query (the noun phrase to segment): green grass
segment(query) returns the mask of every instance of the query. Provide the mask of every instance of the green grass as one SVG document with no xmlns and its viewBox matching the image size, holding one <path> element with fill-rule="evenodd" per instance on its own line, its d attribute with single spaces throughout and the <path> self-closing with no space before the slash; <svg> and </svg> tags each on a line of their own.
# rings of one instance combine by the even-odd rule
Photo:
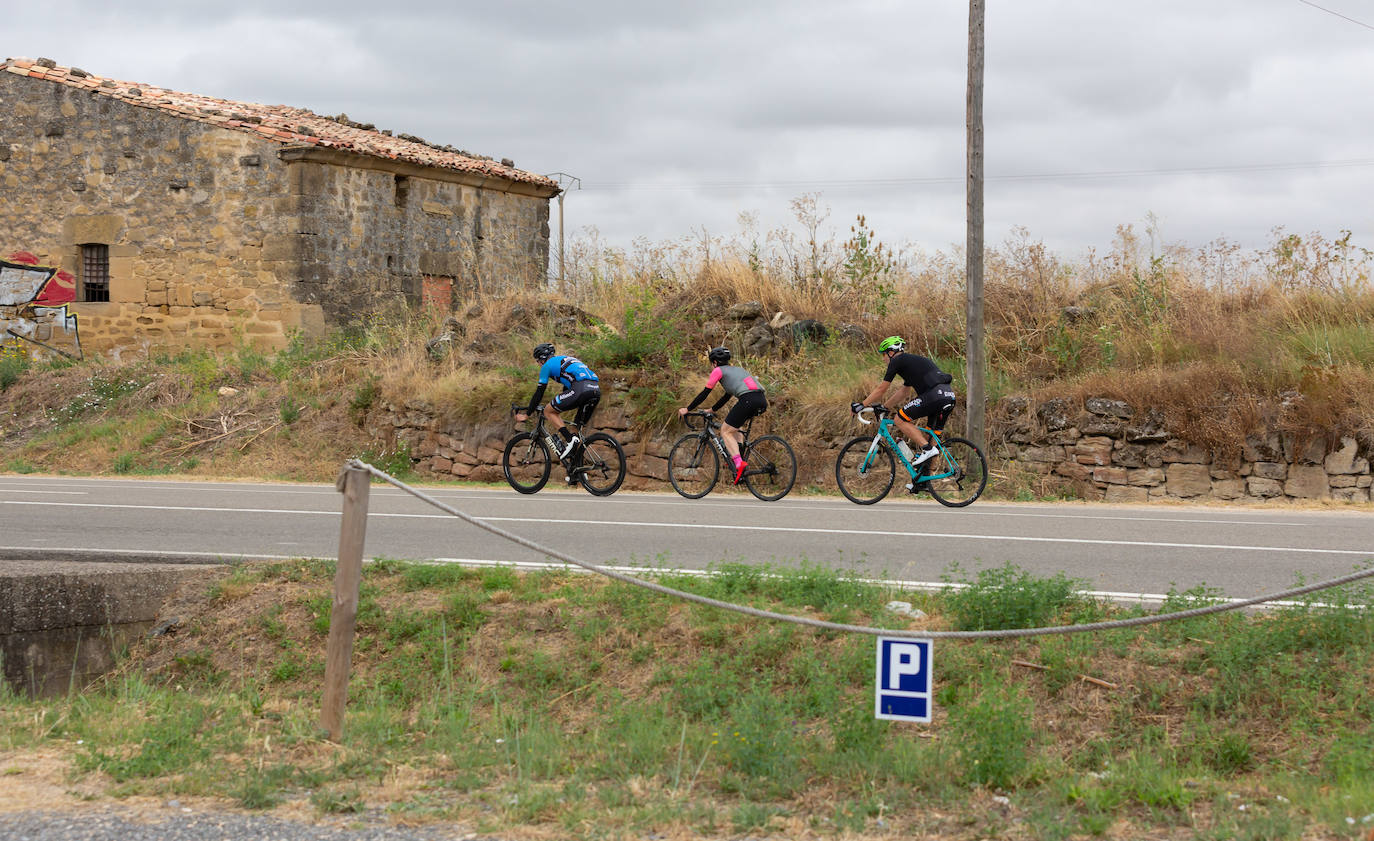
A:
<svg viewBox="0 0 1374 841">
<path fill-rule="evenodd" d="M 71 754 L 75 779 L 104 780 L 112 796 L 208 795 L 254 811 L 298 799 L 322 814 L 349 814 L 377 805 L 410 817 L 569 833 L 592 824 L 602 836 L 640 836 L 678 828 L 708 837 L 787 832 L 801 825 L 823 835 L 1003 834 L 1019 822 L 1037 837 L 1114 837 L 1123 825 L 1139 836 L 1187 831 L 1214 838 L 1296 837 L 1305 833 L 1357 838 L 1374 806 L 1374 701 L 1367 678 L 1374 647 L 1368 587 L 1354 586 L 1264 614 L 1221 614 L 1188 620 L 1185 637 L 1168 625 L 1034 640 L 936 642 L 936 721 L 927 727 L 875 720 L 872 715 L 874 642 L 679 602 L 625 584 L 558 572 L 525 575 L 508 568 L 469 569 L 386 560 L 365 567 L 343 744 L 327 747 L 316 734 L 333 564 L 304 561 L 239 566 L 215 584 L 200 615 L 175 637 L 148 641 L 120 673 L 88 691 L 45 702 L 7 696 L 0 708 L 0 751 L 59 747 Z M 783 612 L 895 627 L 909 621 L 883 610 L 894 590 L 804 562 L 759 568 L 723 563 L 707 578 L 644 574 L 706 595 Z M 935 594 L 903 594 L 948 627 L 1006 614 L 1011 624 L 1062 623 L 1121 614 L 1072 594 L 1075 583 L 1004 567 L 961 578 L 967 586 Z M 1172 596 L 1166 610 L 1210 600 L 1202 590 Z M 1106 676 L 1117 689 L 1085 687 L 1079 674 Z M 1006 807 L 986 808 L 992 796 L 1009 798 Z M 1017 668 L 1012 660 L 1040 663 L 1044 670 Z"/>
<path fill-rule="evenodd" d="M 1077 594 L 1085 583 L 1069 578 L 1061 573 L 1049 578 L 1039 578 L 1008 563 L 1001 567 L 980 570 L 970 579 L 957 564 L 943 577 L 947 582 L 963 586 L 947 591 L 943 601 L 957 630 L 996 630 L 1037 627 L 1049 624 L 1066 611 L 1082 603 L 1083 599 Z"/>
</svg>

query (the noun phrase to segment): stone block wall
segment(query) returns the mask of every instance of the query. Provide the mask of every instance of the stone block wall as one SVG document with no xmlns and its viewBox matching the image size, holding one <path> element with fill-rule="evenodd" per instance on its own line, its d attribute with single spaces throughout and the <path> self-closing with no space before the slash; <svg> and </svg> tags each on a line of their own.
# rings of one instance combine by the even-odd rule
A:
<svg viewBox="0 0 1374 841">
<path fill-rule="evenodd" d="M 1080 408 L 1058 399 L 1034 407 L 1027 398 L 1009 398 L 991 416 L 994 441 L 988 455 L 994 471 L 1004 474 L 1017 471 L 1074 484 L 1085 498 L 1119 503 L 1141 503 L 1168 499 L 1207 502 L 1324 499 L 1364 502 L 1371 501 L 1371 452 L 1351 437 L 1302 436 L 1275 432 L 1250 436 L 1238 457 L 1221 459 L 1167 431 L 1157 411 L 1138 412 L 1121 401 L 1092 397 Z M 443 423 L 433 407 L 418 403 L 384 406 L 369 419 L 369 432 L 380 441 L 404 443 L 422 476 L 501 482 L 500 455 L 515 426 L 509 422 L 479 425 Z M 648 431 L 637 428 L 627 407 L 628 389 L 614 386 L 607 389 L 593 422 L 597 428 L 612 433 L 625 447 L 628 462 L 627 489 L 667 490 L 667 455 L 672 444 L 685 430 L 680 426 Z M 868 429 L 847 426 L 805 441 L 789 436 L 798 460 L 797 486 L 834 487 L 833 465 L 840 446 Z"/>
<path fill-rule="evenodd" d="M 312 152 L 303 158 L 288 152 L 292 165 L 291 181 L 301 232 L 278 244 L 301 262 L 298 295 L 303 302 L 322 307 L 329 324 L 350 324 L 362 315 L 402 301 L 414 307 L 422 303 L 427 286 L 431 291 L 428 302 L 449 313 L 466 295 L 535 287 L 547 276 L 548 235 L 548 199 L 425 176 L 422 168 Z M 442 289 L 444 300 L 432 293 Z"/>
<path fill-rule="evenodd" d="M 1000 441 L 992 447 L 992 455 L 1027 473 L 1061 478 L 1075 483 L 1087 498 L 1116 502 L 1143 502 L 1160 499 L 1211 501 L 1290 499 L 1330 499 L 1369 503 L 1371 482 L 1370 451 L 1352 437 L 1270 432 L 1248 436 L 1240 453 L 1227 457 L 1189 443 L 1166 428 L 1159 413 L 1149 409 L 1139 412 L 1123 401 L 1089 397 L 1080 407 L 1058 398 L 1034 407 L 1027 398 L 1008 398 L 994 414 L 1002 429 Z"/>
<path fill-rule="evenodd" d="M 385 404 L 368 419 L 368 433 L 391 448 L 404 444 L 421 474 L 445 479 L 502 482 L 501 457 L 507 441 L 518 430 L 512 420 L 483 424 L 446 423 L 438 419 L 436 408 L 419 401 L 403 404 Z M 667 456 L 672 443 L 686 430 L 680 427 L 660 432 L 647 432 L 636 428 L 627 409 L 627 389 L 614 384 L 603 388 L 603 398 L 593 418 L 594 429 L 612 434 L 622 445 L 627 455 L 627 476 L 624 488 L 640 490 L 667 489 Z M 555 482 L 563 478 L 556 472 L 550 481 Z"/>
<path fill-rule="evenodd" d="M 321 322 L 318 316 L 292 298 L 293 269 L 263 250 L 264 240 L 293 230 L 294 220 L 279 213 L 278 199 L 286 193 L 286 168 L 276 159 L 274 145 L 240 132 L 229 131 L 59 85 L 0 73 L 0 148 L 6 149 L 0 172 L 0 256 L 23 250 L 80 278 L 80 244 L 100 243 L 109 245 L 110 301 L 69 303 L 68 310 L 78 318 L 81 352 L 114 356 L 194 345 L 223 346 L 236 341 L 235 333 L 264 337 L 267 344 L 281 344 L 288 330 Z"/>
<path fill-rule="evenodd" d="M 547 269 L 549 189 L 336 150 L 294 147 L 253 134 L 176 116 L 151 102 L 146 106 L 85 90 L 0 71 L 0 258 L 23 252 L 77 280 L 77 299 L 58 314 L 9 305 L 0 308 L 0 321 L 33 320 L 21 333 L 36 335 L 47 322 L 76 317 L 74 345 L 81 353 L 115 357 L 195 346 L 226 347 L 246 340 L 264 347 L 283 347 L 293 330 L 315 333 L 398 303 L 419 305 L 425 277 L 437 278 L 452 302 L 466 293 L 542 282 Z M 109 245 L 109 302 L 81 300 L 81 244 Z"/>
</svg>

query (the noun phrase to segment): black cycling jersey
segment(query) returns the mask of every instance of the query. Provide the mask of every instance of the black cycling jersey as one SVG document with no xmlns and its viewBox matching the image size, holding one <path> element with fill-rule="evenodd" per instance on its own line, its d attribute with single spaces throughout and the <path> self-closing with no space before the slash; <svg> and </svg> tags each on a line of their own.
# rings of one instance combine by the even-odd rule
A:
<svg viewBox="0 0 1374 841">
<path fill-rule="evenodd" d="M 883 378 L 885 382 L 892 382 L 896 376 L 901 376 L 905 385 L 911 387 L 919 394 L 927 391 L 937 385 L 950 383 L 953 379 L 947 374 L 943 373 L 933 361 L 923 356 L 909 353 L 902 353 L 895 356 L 890 360 Z"/>
</svg>

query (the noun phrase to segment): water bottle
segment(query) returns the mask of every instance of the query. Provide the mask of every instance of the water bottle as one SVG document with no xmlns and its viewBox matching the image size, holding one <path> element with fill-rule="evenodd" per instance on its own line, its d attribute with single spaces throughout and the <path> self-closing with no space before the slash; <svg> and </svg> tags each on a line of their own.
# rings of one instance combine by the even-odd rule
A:
<svg viewBox="0 0 1374 841">
<path fill-rule="evenodd" d="M 909 465 L 914 460 L 914 453 L 906 441 L 898 441 L 897 446 L 903 457 Z"/>
</svg>

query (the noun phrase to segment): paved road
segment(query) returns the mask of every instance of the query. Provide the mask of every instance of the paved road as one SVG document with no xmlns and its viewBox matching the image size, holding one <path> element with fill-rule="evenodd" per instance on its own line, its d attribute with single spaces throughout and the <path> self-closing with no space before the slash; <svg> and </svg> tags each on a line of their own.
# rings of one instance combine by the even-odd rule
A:
<svg viewBox="0 0 1374 841">
<path fill-rule="evenodd" d="M 1310 581 L 1340 575 L 1374 559 L 1374 511 L 1310 511 L 1208 507 L 1000 504 L 979 502 L 966 509 L 947 509 L 929 500 L 895 499 L 860 507 L 839 498 L 790 497 L 772 504 L 718 492 L 695 502 L 671 494 L 619 493 L 603 500 L 580 491 L 548 490 L 529 497 L 504 489 L 426 488 L 428 494 L 465 512 L 588 562 L 698 568 L 722 561 L 793 563 L 803 559 L 907 581 L 938 582 L 953 561 L 970 570 L 1010 563 L 1046 576 L 1062 571 L 1104 593 L 1155 594 L 1205 583 L 1235 597 L 1255 596 L 1292 586 L 1298 573 Z M 0 476 L 0 557 L 46 557 L 92 553 L 192 560 L 337 555 L 342 498 L 331 485 L 187 482 L 22 476 Z M 548 558 L 460 521 L 391 486 L 373 485 L 365 553 L 369 557 L 539 563 Z"/>
<path fill-rule="evenodd" d="M 370 818 L 371 826 L 359 827 L 352 821 L 345 825 L 312 824 L 260 815 L 178 809 L 172 800 L 173 806 L 153 812 L 106 806 L 64 811 L 27 811 L 0 815 L 0 837 L 14 841 L 224 841 L 228 839 L 270 839 L 274 841 L 467 841 L 478 836 L 463 826 L 446 825 L 424 828 L 411 828 L 384 823 L 384 818 Z"/>
</svg>

